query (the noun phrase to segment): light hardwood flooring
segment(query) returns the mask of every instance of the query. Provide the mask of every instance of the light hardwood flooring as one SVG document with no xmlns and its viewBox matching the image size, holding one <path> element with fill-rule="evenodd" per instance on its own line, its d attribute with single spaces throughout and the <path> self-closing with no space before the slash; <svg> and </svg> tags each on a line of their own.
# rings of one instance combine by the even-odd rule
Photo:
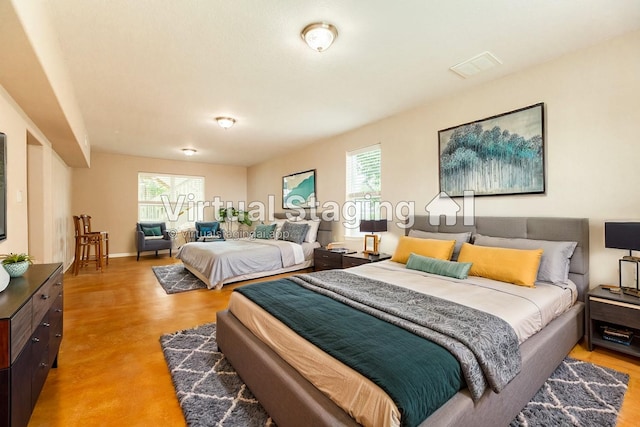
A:
<svg viewBox="0 0 640 427">
<path fill-rule="evenodd" d="M 101 273 L 89 268 L 83 268 L 77 277 L 66 273 L 64 288 L 64 335 L 60 352 L 58 368 L 51 370 L 30 421 L 29 427 L 44 426 L 181 426 L 185 424 L 159 342 L 160 335 L 215 321 L 215 313 L 227 307 L 231 290 L 239 285 L 227 285 L 221 291 L 199 290 L 169 295 L 158 285 L 150 266 L 178 262 L 166 256 L 157 257 L 152 255 L 141 257 L 139 263 L 133 258 L 112 258 L 108 267 Z M 618 426 L 634 426 L 640 418 L 640 361 L 617 353 L 599 349 L 589 353 L 582 343 L 572 350 L 571 356 L 629 373 L 631 378 Z"/>
</svg>

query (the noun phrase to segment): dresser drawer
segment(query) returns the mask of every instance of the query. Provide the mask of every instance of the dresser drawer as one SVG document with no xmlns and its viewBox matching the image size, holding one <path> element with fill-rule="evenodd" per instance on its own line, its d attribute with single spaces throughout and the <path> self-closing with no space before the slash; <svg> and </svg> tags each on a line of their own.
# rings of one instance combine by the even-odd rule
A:
<svg viewBox="0 0 640 427">
<path fill-rule="evenodd" d="M 33 321 L 34 325 L 49 311 L 54 301 L 62 292 L 62 278 L 61 274 L 53 276 L 36 292 L 34 294 L 32 298 L 33 304 Z"/>
<path fill-rule="evenodd" d="M 13 363 L 31 336 L 34 328 L 32 326 L 33 308 L 32 299 L 26 300 L 26 302 L 14 316 L 11 320 L 11 363 Z"/>
<path fill-rule="evenodd" d="M 616 301 L 610 301 L 605 299 L 590 297 L 589 303 L 590 317 L 595 320 L 600 320 L 636 329 L 640 329 L 640 306 Z"/>
</svg>

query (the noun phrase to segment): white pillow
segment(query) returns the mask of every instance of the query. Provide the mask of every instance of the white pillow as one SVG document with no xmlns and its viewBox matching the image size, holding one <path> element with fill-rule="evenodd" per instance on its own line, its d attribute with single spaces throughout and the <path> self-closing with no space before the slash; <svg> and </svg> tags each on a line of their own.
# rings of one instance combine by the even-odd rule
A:
<svg viewBox="0 0 640 427">
<path fill-rule="evenodd" d="M 282 228 L 284 224 L 287 220 L 285 219 L 276 219 L 270 224 L 276 224 L 276 228 L 274 232 L 274 239 L 279 240 L 281 240 L 282 234 Z"/>
</svg>

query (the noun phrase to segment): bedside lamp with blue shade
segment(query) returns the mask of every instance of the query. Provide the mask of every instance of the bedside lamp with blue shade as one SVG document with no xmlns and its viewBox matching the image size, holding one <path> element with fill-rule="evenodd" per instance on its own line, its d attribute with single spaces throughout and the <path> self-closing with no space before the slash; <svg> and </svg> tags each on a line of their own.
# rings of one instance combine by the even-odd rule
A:
<svg viewBox="0 0 640 427">
<path fill-rule="evenodd" d="M 364 236 L 364 248 L 363 253 L 373 255 L 378 255 L 379 253 L 378 249 L 379 243 L 379 236 L 374 233 L 379 232 L 387 232 L 387 219 L 382 219 L 380 220 L 360 220 L 360 226 L 359 231 L 362 232 L 371 233 Z"/>
</svg>

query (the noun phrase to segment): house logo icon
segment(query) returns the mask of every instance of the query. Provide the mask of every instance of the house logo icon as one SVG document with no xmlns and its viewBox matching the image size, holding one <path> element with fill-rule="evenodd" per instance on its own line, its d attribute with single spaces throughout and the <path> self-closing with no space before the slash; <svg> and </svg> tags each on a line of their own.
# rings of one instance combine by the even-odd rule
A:
<svg viewBox="0 0 640 427">
<path fill-rule="evenodd" d="M 461 209 L 464 225 L 473 225 L 474 221 L 474 191 L 464 191 L 463 196 L 463 208 L 445 192 L 441 192 L 437 195 L 426 205 L 425 209 L 429 216 L 429 224 L 435 226 L 440 225 L 442 216 L 447 226 L 455 225 L 458 220 Z"/>
</svg>

